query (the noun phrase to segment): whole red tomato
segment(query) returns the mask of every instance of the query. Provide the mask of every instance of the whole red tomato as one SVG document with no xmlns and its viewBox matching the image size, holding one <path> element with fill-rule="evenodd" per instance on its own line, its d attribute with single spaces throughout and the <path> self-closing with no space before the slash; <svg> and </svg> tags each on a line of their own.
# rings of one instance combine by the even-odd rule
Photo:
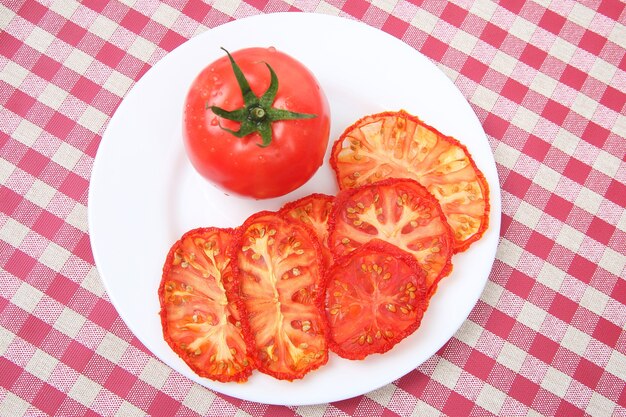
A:
<svg viewBox="0 0 626 417">
<path fill-rule="evenodd" d="M 184 111 L 184 144 L 190 160 L 200 174 L 227 192 L 260 199 L 281 196 L 303 185 L 316 171 L 322 163 L 327 148 L 330 125 L 329 106 L 326 98 L 314 75 L 302 64 L 290 56 L 271 47 L 241 49 L 216 60 L 203 70 L 192 83 L 186 99 Z"/>
</svg>

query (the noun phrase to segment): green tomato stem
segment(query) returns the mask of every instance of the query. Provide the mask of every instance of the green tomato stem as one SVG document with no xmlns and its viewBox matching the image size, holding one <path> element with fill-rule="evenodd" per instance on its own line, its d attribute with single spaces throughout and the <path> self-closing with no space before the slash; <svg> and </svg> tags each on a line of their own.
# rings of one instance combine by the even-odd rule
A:
<svg viewBox="0 0 626 417">
<path fill-rule="evenodd" d="M 204 107 L 209 107 L 216 115 L 223 118 L 241 123 L 240 129 L 236 131 L 219 126 L 224 130 L 227 131 L 237 137 L 241 138 L 255 132 L 259 133 L 262 139 L 262 143 L 257 145 L 261 147 L 265 147 L 269 146 L 272 140 L 272 132 L 271 125 L 274 121 L 283 120 L 307 119 L 317 117 L 315 114 L 300 113 L 272 107 L 278 90 L 278 78 L 270 65 L 266 63 L 265 64 L 270 72 L 270 85 L 261 97 L 256 96 L 251 89 L 249 84 L 242 71 L 229 52 L 226 49 L 222 48 L 227 54 L 244 100 L 244 104 L 242 108 L 231 111 L 226 110 L 216 106 L 208 106 L 207 102 Z"/>
</svg>

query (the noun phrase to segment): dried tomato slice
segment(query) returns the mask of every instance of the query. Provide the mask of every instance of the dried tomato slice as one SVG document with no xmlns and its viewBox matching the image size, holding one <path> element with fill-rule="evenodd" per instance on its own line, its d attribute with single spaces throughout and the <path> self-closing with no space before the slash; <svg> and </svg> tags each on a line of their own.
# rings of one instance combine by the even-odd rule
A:
<svg viewBox="0 0 626 417">
<path fill-rule="evenodd" d="M 488 227 L 489 213 L 489 188 L 486 179 L 475 163 L 466 147 L 454 138 L 444 135 L 418 118 L 403 111 L 385 112 L 364 117 L 348 127 L 334 144 L 330 161 L 341 189 L 350 188 L 391 177 L 411 178 L 423 185 L 439 200 L 444 213 L 454 232 L 454 246 L 455 252 L 465 251 L 471 243 L 479 239 Z"/>
<path fill-rule="evenodd" d="M 434 291 L 439 280 L 449 274 L 452 268 L 451 262 L 453 238 L 451 230 L 436 199 L 422 186 L 413 180 L 392 178 L 356 188 L 341 191 L 337 197 L 331 214 L 329 244 L 335 257 L 341 256 L 376 238 L 391 243 L 413 255 L 418 261 L 426 273 L 427 285 Z"/>
<path fill-rule="evenodd" d="M 325 268 L 329 267 L 333 261 L 332 254 L 328 246 L 328 222 L 334 199 L 334 197 L 325 194 L 315 193 L 288 203 L 280 209 L 279 213 L 286 215 L 287 217 L 300 222 L 311 228 L 321 244 L 321 249 Z"/>
<path fill-rule="evenodd" d="M 170 248 L 163 270 L 162 280 L 158 291 L 161 307 L 160 313 L 164 337 L 167 343 L 187 364 L 198 375 L 222 382 L 236 381 L 241 382 L 247 380 L 253 369 L 255 362 L 248 349 L 242 331 L 240 312 L 236 304 L 230 301 L 228 296 L 235 283 L 228 250 L 233 239 L 231 229 L 201 228 L 188 231 Z"/>
<path fill-rule="evenodd" d="M 321 295 L 319 288 L 323 269 L 318 241 L 309 229 L 276 213 L 268 212 L 259 212 L 248 218 L 241 227 L 234 268 L 238 278 L 240 302 L 248 320 L 244 330 L 254 342 L 259 370 L 279 379 L 293 380 L 301 378 L 310 371 L 326 363 L 328 358 L 325 323 L 318 299 Z"/>
<path fill-rule="evenodd" d="M 325 277 L 326 295 L 325 304 L 330 336 L 329 345 L 330 349 L 342 357 L 350 359 L 362 359 L 373 353 L 384 353 L 418 328 L 429 301 L 424 273 L 413 256 L 386 242 L 373 240 L 336 261 Z"/>
</svg>

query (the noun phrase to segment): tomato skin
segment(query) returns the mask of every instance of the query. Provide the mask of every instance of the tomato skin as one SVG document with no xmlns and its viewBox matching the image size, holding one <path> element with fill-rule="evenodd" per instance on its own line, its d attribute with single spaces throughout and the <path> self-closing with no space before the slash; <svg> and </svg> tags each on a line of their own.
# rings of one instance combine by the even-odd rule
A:
<svg viewBox="0 0 626 417">
<path fill-rule="evenodd" d="M 339 257 L 324 277 L 325 299 L 325 310 L 329 331 L 329 348 L 340 356 L 351 360 L 360 360 L 374 353 L 385 353 L 406 337 L 416 331 L 429 304 L 429 296 L 424 272 L 412 255 L 384 241 L 374 239 L 344 256 Z"/>
<path fill-rule="evenodd" d="M 242 319 L 241 310 L 234 301 L 233 294 L 236 290 L 232 266 L 230 262 L 234 230 L 209 227 L 190 230 L 174 243 L 167 255 L 158 292 L 161 307 L 160 315 L 164 339 L 175 353 L 179 355 L 197 375 L 222 382 L 245 382 L 257 365 L 249 347 L 250 343 L 242 331 Z"/>
<path fill-rule="evenodd" d="M 245 75 L 253 92 L 259 97 L 266 91 L 270 83 L 270 73 L 265 63 L 269 64 L 277 74 L 279 85 L 273 107 L 301 113 L 316 114 L 316 118 L 277 121 L 272 124 L 273 139 L 269 146 L 263 148 L 258 145 L 263 141 L 257 132 L 239 139 L 221 127 L 237 130 L 240 124 L 215 115 L 209 106 L 217 106 L 230 111 L 244 106 L 243 98 L 228 58 L 224 56 L 207 66 L 192 83 L 186 98 L 183 117 L 183 139 L 187 154 L 192 164 L 201 175 L 228 193 L 260 199 L 281 196 L 297 188 L 309 180 L 323 162 L 328 142 L 330 127 L 330 109 L 325 94 L 312 73 L 302 64 L 288 55 L 272 48 L 247 48 L 230 53 Z"/>
<path fill-rule="evenodd" d="M 242 329 L 249 343 L 250 352 L 254 352 L 258 370 L 275 378 L 289 381 L 302 378 L 311 371 L 325 364 L 328 360 L 327 329 L 320 306 L 323 293 L 320 288 L 324 271 L 319 244 L 312 231 L 302 225 L 275 212 L 262 211 L 252 215 L 237 229 L 233 255 L 233 269 L 238 289 L 236 302 L 244 317 Z"/>
</svg>

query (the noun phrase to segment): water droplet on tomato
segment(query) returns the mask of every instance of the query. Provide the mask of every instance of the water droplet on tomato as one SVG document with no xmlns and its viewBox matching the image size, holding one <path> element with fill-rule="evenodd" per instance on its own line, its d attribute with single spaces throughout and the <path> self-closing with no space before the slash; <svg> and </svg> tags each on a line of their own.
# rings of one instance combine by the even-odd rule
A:
<svg viewBox="0 0 626 417">
<path fill-rule="evenodd" d="M 215 152 L 215 148 L 213 147 L 211 147 L 210 150 L 211 153 L 214 153 Z"/>
<path fill-rule="evenodd" d="M 271 46 L 267 48 L 269 52 L 276 52 L 276 48 L 273 46 Z"/>
<path fill-rule="evenodd" d="M 218 125 L 218 121 L 217 118 L 212 118 L 210 122 L 210 123 L 212 126 L 216 126 Z"/>
</svg>

